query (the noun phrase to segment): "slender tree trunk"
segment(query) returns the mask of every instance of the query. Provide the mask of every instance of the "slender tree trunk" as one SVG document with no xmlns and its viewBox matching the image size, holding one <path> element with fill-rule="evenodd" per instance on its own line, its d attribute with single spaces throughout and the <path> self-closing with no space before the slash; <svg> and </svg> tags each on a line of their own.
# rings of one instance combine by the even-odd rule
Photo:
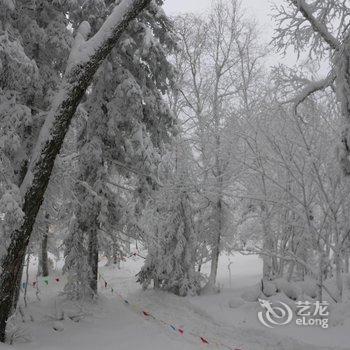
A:
<svg viewBox="0 0 350 350">
<path fill-rule="evenodd" d="M 118 269 L 120 267 L 120 263 L 121 257 L 119 253 L 119 247 L 117 243 L 118 242 L 113 242 L 112 247 L 113 263 L 114 265 L 118 265 Z M 130 252 L 130 249 L 129 250 Z"/>
<path fill-rule="evenodd" d="M 97 296 L 98 274 L 98 243 L 97 230 L 91 229 L 89 230 L 88 243 L 88 262 L 91 270 L 90 283 L 90 287 L 95 296 L 96 294 Z"/>
<path fill-rule="evenodd" d="M 24 294 L 23 296 L 24 300 L 25 307 L 27 307 L 27 294 L 29 279 L 29 270 L 30 260 L 31 254 L 29 250 L 27 254 L 26 269 L 26 276 Z"/>
<path fill-rule="evenodd" d="M 209 279 L 209 283 L 211 286 L 215 286 L 216 282 L 218 266 L 220 251 L 220 246 L 221 236 L 219 232 L 217 235 L 217 239 L 212 249 L 211 260 L 211 269 Z"/>
<path fill-rule="evenodd" d="M 263 240 L 263 250 L 267 252 L 272 252 L 274 249 L 274 242 L 270 231 L 269 218 L 267 213 L 266 212 L 267 209 L 263 206 L 262 210 L 263 230 L 264 235 Z M 273 279 L 274 275 L 274 266 L 273 257 L 268 255 L 269 254 L 264 254 L 262 258 L 263 260 L 263 279 L 265 280 L 269 280 Z"/>
<path fill-rule="evenodd" d="M 283 278 L 284 274 L 285 266 L 285 260 L 283 259 L 279 259 L 278 262 L 278 272 L 277 274 L 278 278 Z"/>
<path fill-rule="evenodd" d="M 153 281 L 154 285 L 154 289 L 159 289 L 160 287 L 160 280 L 158 278 L 154 278 Z"/>
<path fill-rule="evenodd" d="M 290 282 L 292 278 L 295 266 L 295 262 L 293 261 L 291 262 L 290 263 L 288 268 L 287 277 L 287 281 Z"/>
<path fill-rule="evenodd" d="M 267 205 L 267 201 L 261 202 L 261 213 L 263 233 L 263 249 L 266 253 L 274 251 L 275 244 L 272 235 L 270 224 L 270 219 Z M 262 258 L 263 260 L 263 280 L 272 280 L 274 277 L 274 272 L 273 270 L 274 266 L 274 262 L 273 257 L 268 255 L 269 254 L 264 254 Z M 262 174 L 262 183 L 263 187 L 264 197 L 267 198 L 267 192 L 265 180 L 265 174 Z M 259 160 L 261 162 L 260 157 Z"/>
<path fill-rule="evenodd" d="M 321 303 L 322 302 L 323 296 L 323 287 L 324 269 L 324 255 L 323 251 L 320 251 L 319 254 L 319 265 L 318 284 L 318 299 Z"/>
<path fill-rule="evenodd" d="M 337 295 L 337 301 L 340 302 L 342 301 L 343 290 L 343 286 L 342 267 L 342 260 L 340 252 L 339 251 L 334 255 L 334 259 L 336 270 L 336 275 Z"/>
<path fill-rule="evenodd" d="M 213 113 L 215 133 L 215 171 L 214 175 L 216 179 L 217 193 L 217 197 L 215 205 L 216 219 L 215 236 L 212 248 L 211 261 L 211 269 L 208 284 L 208 288 L 214 288 L 216 282 L 218 265 L 220 252 L 221 238 L 223 227 L 223 195 L 222 197 L 223 189 L 223 164 L 221 156 L 222 141 L 221 138 L 221 126 L 220 124 L 222 116 L 222 106 L 219 97 L 219 89 L 222 76 L 222 67 L 219 69 L 218 52 L 216 52 L 216 60 L 215 64 L 216 72 L 216 76 L 214 90 Z"/>
<path fill-rule="evenodd" d="M 326 257 L 328 262 L 330 262 L 331 255 L 330 238 L 331 240 L 330 234 L 327 234 L 326 238 L 325 257 Z M 333 273 L 332 272 L 333 267 L 332 264 L 327 264 L 328 268 L 324 268 L 324 279 L 327 280 L 327 279 L 332 277 Z"/>
<path fill-rule="evenodd" d="M 347 249 L 344 255 L 344 261 L 345 269 L 345 273 L 349 273 L 349 252 Z"/>
<path fill-rule="evenodd" d="M 298 277 L 303 281 L 305 280 L 305 275 L 306 277 L 307 272 L 304 266 L 303 266 L 299 264 L 298 263 L 297 268 Z"/>
<path fill-rule="evenodd" d="M 40 247 L 38 266 L 38 276 L 42 276 L 45 277 L 49 276 L 48 257 L 48 234 L 50 225 L 49 221 L 50 217 L 48 213 L 45 213 L 44 218 L 45 216 L 44 224 L 43 222 L 44 230 L 41 238 Z"/>
<path fill-rule="evenodd" d="M 306 263 L 308 263 L 309 258 L 308 253 L 308 251 L 306 247 L 307 245 L 306 243 L 303 238 L 303 240 L 299 245 L 299 247 L 295 252 L 300 259 Z M 305 276 L 307 272 L 307 271 L 303 265 L 299 264 L 296 265 L 298 276 L 300 276 L 301 280 L 305 281 Z"/>
<path fill-rule="evenodd" d="M 56 157 L 60 150 L 71 121 L 80 102 L 92 80 L 94 75 L 102 62 L 111 51 L 131 21 L 149 4 L 152 0 L 134 0 L 133 2 L 124 1 L 116 7 L 96 35 L 85 43 L 80 42 L 79 49 L 85 49 L 85 55 L 81 55 L 81 61 L 73 62 L 66 72 L 60 89 L 57 94 L 50 112 L 46 119 L 25 178 L 21 187 L 24 203 L 22 209 L 24 213 L 24 221 L 20 228 L 11 233 L 10 242 L 7 251 L 1 262 L 0 287 L 0 342 L 5 342 L 5 336 L 6 324 L 11 312 L 13 301 L 15 296 L 16 286 L 12 281 L 18 281 L 22 272 L 25 254 L 36 217 L 42 203 L 47 186 L 49 181 Z M 84 38 L 84 33 L 79 33 L 80 38 Z M 73 57 L 78 54 L 74 52 Z"/>
<path fill-rule="evenodd" d="M 279 268 L 278 259 L 274 254 L 272 257 L 272 269 L 274 278 L 277 278 L 275 277 L 279 276 Z M 277 240 L 274 240 L 273 243 L 273 248 L 276 253 L 278 250 L 278 244 Z"/>
<path fill-rule="evenodd" d="M 208 287 L 214 288 L 216 283 L 218 266 L 220 252 L 221 244 L 221 236 L 223 227 L 222 222 L 222 215 L 223 217 L 222 210 L 222 203 L 221 194 L 216 205 L 216 214 L 217 218 L 216 222 L 217 226 L 215 231 L 216 235 L 214 243 L 212 247 L 211 258 L 211 269 L 208 283 Z"/>
<path fill-rule="evenodd" d="M 48 261 L 48 254 L 47 250 L 48 240 L 48 236 L 46 232 L 44 234 L 43 232 L 40 248 L 38 266 L 38 276 L 42 276 L 45 277 L 49 276 Z"/>
</svg>

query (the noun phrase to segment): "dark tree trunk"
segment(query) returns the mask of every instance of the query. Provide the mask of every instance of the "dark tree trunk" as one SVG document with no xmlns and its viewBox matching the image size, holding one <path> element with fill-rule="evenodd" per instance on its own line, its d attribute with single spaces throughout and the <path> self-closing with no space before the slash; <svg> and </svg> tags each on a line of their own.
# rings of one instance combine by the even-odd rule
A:
<svg viewBox="0 0 350 350">
<path fill-rule="evenodd" d="M 160 289 L 160 280 L 158 278 L 154 278 L 153 280 L 154 284 L 154 289 Z"/>
<path fill-rule="evenodd" d="M 48 261 L 48 253 L 47 249 L 48 241 L 48 237 L 47 233 L 44 233 L 42 237 L 41 247 L 40 256 L 41 254 L 40 261 L 40 275 L 44 277 L 45 277 L 49 276 Z"/>
<path fill-rule="evenodd" d="M 115 266 L 118 262 L 118 253 L 117 244 L 115 243 L 113 243 L 112 247 L 113 263 Z"/>
<path fill-rule="evenodd" d="M 98 276 L 98 242 L 97 231 L 92 229 L 90 229 L 88 239 L 88 262 L 91 270 L 90 283 L 90 287 L 94 295 L 93 296 L 97 294 Z"/>
<path fill-rule="evenodd" d="M 49 276 L 48 259 L 48 235 L 50 224 L 49 219 L 51 218 L 47 212 L 45 215 L 45 222 L 43 223 L 44 229 L 41 239 L 39 256 L 38 269 L 38 276 L 42 276 L 45 277 Z"/>
<path fill-rule="evenodd" d="M 16 284 L 22 271 L 25 254 L 36 218 L 44 197 L 56 157 L 60 150 L 71 121 L 80 102 L 92 80 L 94 75 L 102 62 L 111 51 L 130 22 L 149 4 L 152 0 L 135 0 L 130 6 L 123 2 L 114 10 L 122 12 L 120 16 L 113 20 L 109 17 L 96 35 L 82 46 L 86 45 L 86 55 L 82 55 L 82 60 L 75 63 L 66 73 L 60 89 L 57 93 L 55 101 L 42 129 L 26 176 L 21 187 L 24 203 L 22 209 L 24 213 L 24 221 L 20 228 L 16 230 L 11 234 L 9 246 L 5 255 L 1 262 L 0 289 L 0 342 L 5 342 L 6 323 L 10 315 L 16 290 Z M 113 29 L 108 32 L 107 28 Z"/>
<path fill-rule="evenodd" d="M 16 309 L 17 305 L 20 295 L 22 278 L 24 265 L 22 263 L 21 271 L 18 275 L 15 284 L 14 289 L 15 287 L 14 295 L 12 303 L 12 311 L 13 313 Z"/>
</svg>

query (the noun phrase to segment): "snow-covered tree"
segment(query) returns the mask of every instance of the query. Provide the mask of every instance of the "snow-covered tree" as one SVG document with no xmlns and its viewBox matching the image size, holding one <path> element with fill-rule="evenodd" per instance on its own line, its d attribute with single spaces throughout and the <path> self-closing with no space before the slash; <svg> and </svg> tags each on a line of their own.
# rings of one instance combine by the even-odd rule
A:
<svg viewBox="0 0 350 350">
<path fill-rule="evenodd" d="M 16 206 L 20 207 L 24 205 L 22 195 L 8 197 L 11 191 L 18 192 L 26 173 L 32 148 L 44 119 L 44 112 L 48 106 L 53 93 L 59 84 L 67 57 L 71 40 L 71 34 L 67 28 L 68 22 L 63 13 L 72 5 L 69 1 L 64 4 L 54 4 L 41 1 L 19 1 L 15 3 L 10 1 L 0 3 L 1 16 L 0 44 L 0 62 L 1 82 L 0 103 L 2 126 L 0 133 L 0 146 L 1 170 L 4 176 L 0 181 L 4 193 L 0 193 L 2 200 L 8 200 L 14 204 L 13 200 L 20 200 Z M 16 290 L 12 302 L 15 307 L 19 293 L 19 288 L 22 268 L 20 267 L 15 286 Z M 9 246 L 5 241 L 8 233 L 0 232 L 0 242 L 3 238 L 5 250 Z M 21 223 L 19 215 L 18 222 L 12 222 L 12 230 L 19 228 Z M 8 214 L 4 210 L 5 220 Z"/>
<path fill-rule="evenodd" d="M 199 230 L 205 246 L 210 247 L 211 271 L 207 288 L 213 290 L 215 287 L 219 255 L 233 235 L 230 229 L 231 213 L 233 205 L 228 189 L 234 187 L 238 175 L 242 169 L 233 156 L 239 139 L 234 132 L 242 115 L 251 113 L 249 110 L 258 99 L 259 91 L 253 85 L 258 82 L 261 68 L 260 63 L 262 52 L 257 44 L 255 24 L 246 20 L 242 9 L 237 1 L 217 1 L 213 6 L 208 16 L 198 17 L 191 14 L 177 18 L 177 26 L 182 50 L 176 61 L 181 78 L 179 82 L 178 111 L 179 118 L 184 124 L 184 137 L 189 139 L 196 154 L 195 158 L 198 169 L 198 189 L 202 196 L 204 211 Z"/>
<path fill-rule="evenodd" d="M 349 194 L 347 179 L 340 176 L 332 147 L 337 137 L 336 127 L 339 117 L 337 109 L 331 94 L 318 92 L 317 98 L 309 98 L 296 115 L 293 105 L 280 104 L 279 98 L 287 96 L 290 88 L 284 68 L 282 72 L 274 72 L 272 78 L 273 84 L 254 118 L 249 120 L 244 130 L 246 146 L 244 162 L 246 170 L 244 178 L 239 180 L 243 188 L 236 194 L 245 199 L 246 210 L 244 214 L 246 218 L 239 227 L 240 233 L 245 235 L 244 240 L 249 241 L 245 249 L 260 253 L 263 259 L 263 279 L 268 280 L 284 277 L 289 280 L 302 279 L 307 275 L 317 280 L 320 301 L 325 287 L 324 280 L 330 278 L 329 270 L 333 271 L 336 278 L 335 290 L 331 292 L 332 296 L 340 302 L 342 293 L 342 283 L 341 268 L 344 257 L 344 244 L 349 234 L 346 217 Z"/>
<path fill-rule="evenodd" d="M 319 80 L 308 80 L 304 81 L 304 86 L 295 95 L 293 100 L 296 111 L 300 104 L 306 100 L 311 94 L 335 85 L 336 94 L 341 108 L 341 113 L 343 117 L 343 125 L 341 134 L 338 144 L 338 159 L 345 175 L 350 175 L 350 163 L 349 158 L 350 152 L 348 147 L 350 112 L 348 107 L 349 103 L 349 62 L 350 58 L 349 53 L 350 38 L 349 25 L 349 11 L 347 2 L 334 0 L 329 0 L 313 2 L 305 0 L 286 0 L 287 6 L 280 6 L 275 8 L 275 17 L 277 25 L 274 41 L 277 48 L 285 51 L 290 46 L 294 48 L 299 54 L 304 51 L 309 52 L 309 57 L 315 58 L 319 60 L 324 60 L 329 59 L 330 70 L 326 77 Z"/>
<path fill-rule="evenodd" d="M 19 181 L 17 187 L 21 186 L 21 201 L 18 205 L 23 211 L 23 220 L 12 228 L 11 232 L 6 240 L 5 253 L 1 258 L 0 285 L 0 341 L 5 341 L 5 334 L 6 322 L 11 312 L 16 286 L 12 281 L 19 281 L 22 270 L 25 253 L 36 217 L 43 199 L 52 171 L 56 157 L 59 152 L 73 116 L 77 107 L 84 95 L 101 63 L 111 51 L 123 32 L 131 21 L 149 4 L 150 0 L 124 0 L 120 5 L 116 6 L 111 14 L 106 20 L 98 32 L 89 40 L 90 25 L 85 21 L 79 26 L 67 64 L 59 75 L 62 79 L 59 87 L 52 100 L 51 107 L 42 127 L 28 165 L 22 175 L 23 181 Z M 20 13 L 16 16 L 6 16 L 11 11 L 20 11 L 24 9 L 32 10 L 30 5 L 34 6 L 36 2 L 26 2 L 21 6 L 15 7 L 12 1 L 0 2 L 4 9 L 1 14 L 7 23 L 7 18 L 17 19 L 19 24 L 29 23 L 21 20 L 26 16 Z M 4 25 L 4 40 L 12 34 L 12 25 Z M 15 54 L 20 54 L 24 52 L 16 40 L 13 40 L 14 45 L 19 49 L 15 50 Z M 23 29 L 25 34 L 31 33 L 31 21 L 29 27 Z M 67 24 L 62 26 L 69 32 Z M 25 57 L 22 62 L 32 60 Z M 6 49 L 14 46 L 6 45 Z M 62 18 L 67 17 L 61 12 Z M 2 61 L 1 70 L 4 66 Z M 52 29 L 58 28 L 55 25 Z M 43 6 L 39 6 L 40 11 Z"/>
<path fill-rule="evenodd" d="M 65 254 L 65 265 L 63 269 L 64 274 L 69 267 L 69 273 L 67 279 L 67 283 L 65 286 L 64 291 L 72 300 L 89 300 L 95 296 L 90 284 L 92 272 L 88 263 L 87 239 L 85 228 L 80 226 L 79 225 L 75 216 L 73 216 L 69 225 L 69 231 L 74 233 L 67 236 L 64 243 L 66 247 Z"/>
<path fill-rule="evenodd" d="M 200 280 L 200 275 L 195 269 L 197 247 L 196 210 L 192 186 L 188 186 L 188 180 L 190 176 L 191 163 L 191 151 L 178 143 L 173 154 L 168 154 L 163 160 L 163 170 L 160 178 L 164 180 L 159 190 L 155 192 L 143 211 L 138 225 L 142 231 L 142 235 L 148 249 L 146 260 L 141 270 L 138 274 L 138 281 L 146 289 L 153 279 L 154 287 L 164 289 L 181 296 L 199 293 L 201 287 Z"/>
<path fill-rule="evenodd" d="M 80 153 L 79 168 L 75 189 L 77 200 L 75 213 L 78 223 L 79 230 L 83 230 L 88 236 L 88 261 L 91 271 L 91 290 L 97 294 L 97 278 L 99 237 L 112 237 L 118 226 L 127 224 L 125 218 L 121 217 L 123 210 L 120 206 L 126 201 L 116 194 L 112 180 L 115 175 L 120 179 L 125 178 L 137 188 L 137 197 L 145 199 L 156 182 L 158 155 L 164 144 L 170 139 L 174 121 L 161 95 L 169 88 L 174 72 L 167 56 L 175 49 L 175 40 L 170 23 L 161 8 L 160 3 L 155 3 L 135 21 L 131 23 L 121 38 L 118 45 L 107 58 L 98 73 L 84 104 L 86 112 L 86 125 L 79 135 L 78 148 Z M 88 9 L 83 8 L 83 12 L 90 10 L 92 18 L 101 18 L 107 10 L 99 1 L 97 10 L 90 2 Z M 71 270 L 67 264 L 66 271 Z M 118 234 L 115 239 L 117 245 Z"/>
</svg>

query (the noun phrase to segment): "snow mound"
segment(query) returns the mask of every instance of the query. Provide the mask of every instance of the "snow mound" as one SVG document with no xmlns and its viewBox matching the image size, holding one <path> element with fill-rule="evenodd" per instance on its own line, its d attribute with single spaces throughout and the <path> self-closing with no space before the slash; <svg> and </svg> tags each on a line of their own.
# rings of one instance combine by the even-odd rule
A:
<svg viewBox="0 0 350 350">
<path fill-rule="evenodd" d="M 54 322 L 53 323 L 53 327 L 52 327 L 55 331 L 60 332 L 62 332 L 64 330 L 64 326 L 62 322 L 60 321 L 56 321 Z"/>
<path fill-rule="evenodd" d="M 275 283 L 268 281 L 264 281 L 263 284 L 263 289 L 262 287 L 263 293 L 266 297 L 270 297 L 276 294 L 277 292 L 277 288 Z"/>
<path fill-rule="evenodd" d="M 260 296 L 261 294 L 261 284 L 259 283 L 245 290 L 241 296 L 241 298 L 245 301 L 252 302 L 256 302 Z"/>
<path fill-rule="evenodd" d="M 312 298 L 316 298 L 317 296 L 317 286 L 316 281 L 309 279 L 305 279 L 305 281 L 301 281 L 297 283 L 300 287 L 302 291 L 302 293 Z"/>
<path fill-rule="evenodd" d="M 350 274 L 344 274 L 344 287 L 349 290 L 350 290 Z"/>
<path fill-rule="evenodd" d="M 233 309 L 238 308 L 243 305 L 244 305 L 244 301 L 243 299 L 238 297 L 233 297 L 235 298 L 231 298 L 228 303 L 229 307 Z"/>
<path fill-rule="evenodd" d="M 280 278 L 274 281 L 275 284 L 278 292 L 282 292 L 289 298 L 293 300 L 297 300 L 299 298 L 303 291 L 301 287 L 298 284 L 289 282 L 286 279 Z"/>
<path fill-rule="evenodd" d="M 201 289 L 200 294 L 201 295 L 207 295 L 216 294 L 220 293 L 220 288 L 217 286 L 210 283 L 208 283 Z"/>
<path fill-rule="evenodd" d="M 272 303 L 277 305 L 281 302 L 282 302 L 288 305 L 293 311 L 295 313 L 297 309 L 294 301 L 282 291 L 276 294 L 269 298 L 269 299 Z"/>
</svg>

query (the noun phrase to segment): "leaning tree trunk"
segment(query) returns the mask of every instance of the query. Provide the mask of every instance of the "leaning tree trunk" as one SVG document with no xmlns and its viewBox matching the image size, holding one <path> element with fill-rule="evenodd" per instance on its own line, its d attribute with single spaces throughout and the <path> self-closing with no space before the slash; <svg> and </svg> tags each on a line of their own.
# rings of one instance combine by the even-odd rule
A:
<svg viewBox="0 0 350 350">
<path fill-rule="evenodd" d="M 57 93 L 51 110 L 44 124 L 27 173 L 21 187 L 21 191 L 23 198 L 23 204 L 24 220 L 21 226 L 11 234 L 9 246 L 1 262 L 0 287 L 0 343 L 5 341 L 6 324 L 11 312 L 12 303 L 16 289 L 14 282 L 18 280 L 22 270 L 26 250 L 37 214 L 42 203 L 47 186 L 49 181 L 56 157 L 60 150 L 71 121 L 80 102 L 92 80 L 94 75 L 102 62 L 111 51 L 130 22 L 149 4 L 152 0 L 124 0 L 121 4 L 115 7 L 112 13 L 107 19 L 98 32 L 86 42 L 89 27 L 85 21 L 79 28 L 70 59 L 70 64 L 67 69 L 60 89 Z"/>
<path fill-rule="evenodd" d="M 14 285 L 15 290 L 14 291 L 12 303 L 12 311 L 13 313 L 16 309 L 20 295 L 21 289 L 22 276 L 23 274 L 24 264 L 22 264 L 21 270 L 17 277 L 17 279 Z"/>
</svg>

